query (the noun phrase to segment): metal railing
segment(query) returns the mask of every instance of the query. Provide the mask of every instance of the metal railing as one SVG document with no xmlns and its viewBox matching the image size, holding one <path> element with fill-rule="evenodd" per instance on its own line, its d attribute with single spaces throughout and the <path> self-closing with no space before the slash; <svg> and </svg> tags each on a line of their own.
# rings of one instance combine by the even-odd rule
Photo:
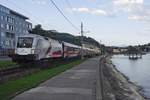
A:
<svg viewBox="0 0 150 100">
<path fill-rule="evenodd" d="M 8 56 L 13 55 L 15 50 L 13 49 L 0 49 L 0 56 Z"/>
</svg>

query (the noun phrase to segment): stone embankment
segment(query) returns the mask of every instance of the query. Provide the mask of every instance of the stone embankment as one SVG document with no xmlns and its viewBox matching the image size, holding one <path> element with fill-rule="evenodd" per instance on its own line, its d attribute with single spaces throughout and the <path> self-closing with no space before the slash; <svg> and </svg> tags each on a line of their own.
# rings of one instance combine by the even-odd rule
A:
<svg viewBox="0 0 150 100">
<path fill-rule="evenodd" d="M 103 82 L 101 82 L 102 91 L 102 93 L 103 91 L 102 96 L 104 100 L 146 100 L 142 94 L 140 94 L 140 90 L 141 88 L 134 84 L 135 83 L 130 82 L 128 78 L 116 69 L 115 65 L 112 64 L 110 57 L 108 57 L 103 61 L 102 61 L 100 65 L 102 70 L 102 76 L 103 76 L 102 78 Z"/>
</svg>

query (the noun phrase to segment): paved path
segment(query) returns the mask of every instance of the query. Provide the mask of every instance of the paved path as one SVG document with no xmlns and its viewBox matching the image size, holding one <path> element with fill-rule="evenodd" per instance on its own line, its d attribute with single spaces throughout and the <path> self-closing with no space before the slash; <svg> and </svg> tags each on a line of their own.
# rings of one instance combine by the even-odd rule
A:
<svg viewBox="0 0 150 100">
<path fill-rule="evenodd" d="M 52 78 L 41 84 L 37 87 L 23 93 L 15 97 L 13 100 L 96 100 L 96 83 L 97 71 L 99 63 L 99 58 L 92 58 L 75 67 L 62 73 L 59 75 Z"/>
</svg>

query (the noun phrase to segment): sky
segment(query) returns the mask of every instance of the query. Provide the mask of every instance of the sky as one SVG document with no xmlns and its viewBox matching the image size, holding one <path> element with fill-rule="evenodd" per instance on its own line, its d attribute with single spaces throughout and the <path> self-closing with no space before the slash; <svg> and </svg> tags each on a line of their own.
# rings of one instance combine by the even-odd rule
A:
<svg viewBox="0 0 150 100">
<path fill-rule="evenodd" d="M 78 30 L 72 27 L 64 18 L 58 11 L 51 2 L 50 0 L 0 0 L 0 4 L 1 4 L 22 14 L 30 18 L 30 20 L 28 20 L 34 24 L 32 25 L 41 24 L 44 29 L 51 30 L 56 30 L 60 32 L 65 32 L 70 33 L 74 35 L 80 35 L 80 25 L 82 21 L 84 26 L 84 35 L 95 39 L 106 45 L 112 46 L 119 46 L 136 45 L 148 43 L 150 42 L 150 0 L 53 0 L 56 4 L 62 11 L 65 15 L 78 29 Z"/>
</svg>

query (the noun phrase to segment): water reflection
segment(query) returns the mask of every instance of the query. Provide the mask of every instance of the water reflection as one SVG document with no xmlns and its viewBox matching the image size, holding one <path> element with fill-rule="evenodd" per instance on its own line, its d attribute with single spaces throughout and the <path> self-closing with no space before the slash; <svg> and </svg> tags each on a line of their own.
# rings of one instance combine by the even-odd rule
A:
<svg viewBox="0 0 150 100">
<path fill-rule="evenodd" d="M 129 61 L 128 56 L 120 55 L 116 55 L 112 57 L 112 60 L 114 64 L 115 64 L 117 69 L 119 70 L 127 76 L 129 77 L 132 82 L 136 82 L 139 85 L 143 87 L 145 91 L 145 95 L 150 98 L 150 54 L 146 54 L 148 55 L 145 55 L 141 58 L 143 59 L 134 60 L 130 60 Z"/>
</svg>

